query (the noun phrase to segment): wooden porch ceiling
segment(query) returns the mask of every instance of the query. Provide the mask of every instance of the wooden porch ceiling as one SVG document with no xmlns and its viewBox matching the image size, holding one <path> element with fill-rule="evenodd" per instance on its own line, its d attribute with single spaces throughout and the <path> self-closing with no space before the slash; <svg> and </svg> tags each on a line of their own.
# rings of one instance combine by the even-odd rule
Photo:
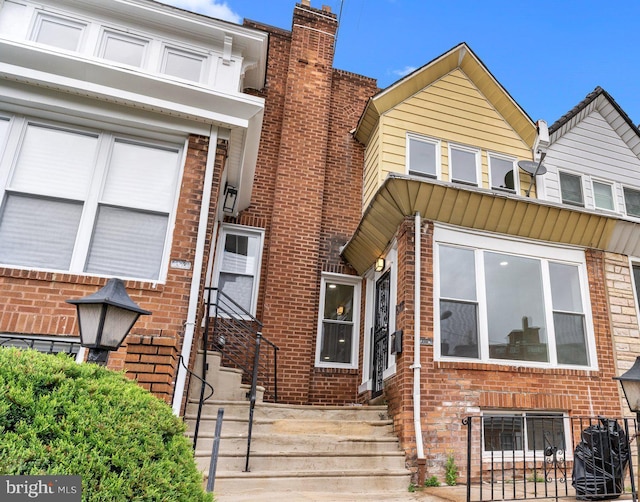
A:
<svg viewBox="0 0 640 502">
<path fill-rule="evenodd" d="M 423 219 L 467 228 L 553 243 L 599 249 L 623 254 L 640 256 L 640 225 L 614 216 L 526 197 L 409 176 L 391 174 L 384 182 L 365 211 L 356 231 L 342 251 L 344 258 L 361 274 L 371 267 L 377 258 L 384 253 L 402 220 L 419 212 Z"/>
</svg>

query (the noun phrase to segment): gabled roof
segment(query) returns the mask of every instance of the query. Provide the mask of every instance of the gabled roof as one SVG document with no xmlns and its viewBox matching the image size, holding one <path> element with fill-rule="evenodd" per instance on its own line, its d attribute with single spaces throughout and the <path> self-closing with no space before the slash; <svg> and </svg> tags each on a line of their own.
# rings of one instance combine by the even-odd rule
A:
<svg viewBox="0 0 640 502">
<path fill-rule="evenodd" d="M 634 125 L 630 118 L 613 98 L 602 88 L 598 86 L 590 93 L 577 105 L 550 126 L 549 130 L 551 143 L 553 143 L 563 136 L 595 110 L 599 111 L 603 117 L 633 152 L 636 156 L 640 156 L 640 129 Z"/>
<path fill-rule="evenodd" d="M 369 100 L 355 132 L 355 138 L 363 144 L 367 143 L 381 115 L 457 68 L 461 69 L 526 143 L 532 148 L 536 135 L 536 127 L 531 119 L 468 46 L 463 42 L 442 55 L 436 58 L 378 93 Z"/>
</svg>

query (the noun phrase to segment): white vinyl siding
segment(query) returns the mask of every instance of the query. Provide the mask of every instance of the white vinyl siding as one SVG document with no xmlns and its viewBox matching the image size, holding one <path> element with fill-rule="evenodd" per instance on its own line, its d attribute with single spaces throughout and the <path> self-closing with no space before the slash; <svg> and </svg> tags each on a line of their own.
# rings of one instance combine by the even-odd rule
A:
<svg viewBox="0 0 640 502">
<path fill-rule="evenodd" d="M 175 204 L 182 156 L 181 146 L 131 139 L 105 131 L 95 131 L 62 126 L 16 117 L 14 124 L 0 170 L 0 180 L 7 179 L 6 185 L 0 188 L 0 264 L 13 266 L 105 275 L 156 281 L 162 278 L 162 265 L 166 260 L 169 239 L 168 230 Z"/>
<path fill-rule="evenodd" d="M 622 127 L 625 123 L 616 110 L 605 99 L 596 106 L 593 102 L 585 112 L 585 117 L 551 145 L 544 160 L 544 165 L 547 169 L 548 173 L 537 178 L 544 187 L 545 199 L 554 202 L 562 202 L 559 173 L 562 171 L 582 176 L 584 208 L 607 211 L 614 211 L 620 214 L 625 214 L 625 197 L 623 186 L 633 190 L 640 190 L 640 159 L 620 135 L 624 133 Z M 612 202 L 608 200 L 606 184 L 611 186 Z M 634 216 L 627 210 L 626 215 Z"/>
</svg>

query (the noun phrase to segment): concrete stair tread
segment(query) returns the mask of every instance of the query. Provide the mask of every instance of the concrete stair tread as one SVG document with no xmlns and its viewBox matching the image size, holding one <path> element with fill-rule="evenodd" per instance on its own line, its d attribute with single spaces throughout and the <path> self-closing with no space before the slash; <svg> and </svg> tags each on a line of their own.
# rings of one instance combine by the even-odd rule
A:
<svg viewBox="0 0 640 502">
<path fill-rule="evenodd" d="M 257 472 L 251 471 L 247 472 L 241 471 L 216 471 L 216 479 L 267 478 L 271 479 L 274 478 L 370 478 L 372 475 L 371 470 L 359 469 L 357 470 L 329 470 L 307 471 L 261 471 Z M 410 473 L 405 469 L 379 469 L 375 471 L 375 477 L 408 477 Z M 209 473 L 204 473 L 205 479 Z"/>
<path fill-rule="evenodd" d="M 393 421 L 388 419 L 380 420 L 352 420 L 335 418 L 335 419 L 330 418 L 326 419 L 320 418 L 316 419 L 280 418 L 266 418 L 254 416 L 253 424 L 270 424 L 284 422 L 299 423 L 307 426 L 316 423 L 328 423 L 351 424 L 365 424 L 378 427 L 392 425 Z M 248 417 L 229 416 L 225 415 L 222 419 L 226 421 L 248 422 Z M 216 420 L 218 415 L 202 414 L 200 420 Z M 189 414 L 184 416 L 185 420 L 192 419 L 196 419 L 197 415 Z"/>
<path fill-rule="evenodd" d="M 382 442 L 397 443 L 397 438 L 393 436 L 377 436 L 365 435 L 361 436 L 345 435 L 333 435 L 331 438 L 333 443 L 354 443 L 367 442 L 378 443 Z M 247 432 L 242 433 L 220 434 L 221 440 L 228 439 L 247 439 Z M 262 439 L 272 438 L 277 435 L 272 433 L 266 434 L 252 433 L 252 441 Z M 209 439 L 215 437 L 215 432 L 203 431 L 198 434 L 199 439 Z M 305 434 L 306 438 L 319 440 L 328 438 L 326 434 Z M 194 433 L 187 433 L 186 436 L 192 438 Z M 290 437 L 286 434 L 280 434 L 284 437 Z"/>
<path fill-rule="evenodd" d="M 334 451 L 319 451 L 315 450 L 310 452 L 306 451 L 279 451 L 251 452 L 251 458 L 290 457 L 298 457 L 302 458 L 317 457 L 378 457 L 383 456 L 396 457 L 400 457 L 404 458 L 404 453 L 399 450 L 395 451 L 377 452 L 342 452 L 338 453 Z M 220 457 L 231 457 L 244 458 L 247 452 L 229 452 L 227 453 L 219 453 Z M 204 451 L 196 450 L 195 457 L 210 457 L 211 451 Z"/>
</svg>

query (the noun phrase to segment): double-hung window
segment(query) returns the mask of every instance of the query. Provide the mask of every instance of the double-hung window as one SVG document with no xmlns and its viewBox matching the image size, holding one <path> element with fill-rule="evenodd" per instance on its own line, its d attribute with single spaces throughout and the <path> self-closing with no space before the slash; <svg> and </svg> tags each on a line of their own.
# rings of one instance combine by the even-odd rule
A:
<svg viewBox="0 0 640 502">
<path fill-rule="evenodd" d="M 227 296 L 243 309 L 245 314 L 255 315 L 256 309 L 264 234 L 262 229 L 229 224 L 221 227 L 217 258 L 217 283 L 219 290 Z"/>
<path fill-rule="evenodd" d="M 640 190 L 634 189 L 627 187 L 623 187 L 626 214 L 629 216 L 640 218 Z"/>
<path fill-rule="evenodd" d="M 593 195 L 595 208 L 604 210 L 613 211 L 615 210 L 615 201 L 614 199 L 613 184 L 601 181 L 592 180 Z"/>
<path fill-rule="evenodd" d="M 0 184 L 5 180 L 4 187 L 0 186 L 0 264 L 19 267 L 123 277 L 156 281 L 161 279 L 168 248 L 170 222 L 174 209 L 182 156 L 181 146 L 134 139 L 103 131 L 74 128 L 16 117 L 9 135 L 3 162 L 0 166 Z M 0 120 L 0 130 L 5 122 Z"/>
<path fill-rule="evenodd" d="M 563 203 L 575 206 L 584 207 L 584 202 L 582 182 L 582 176 L 560 171 L 559 172 L 561 199 Z"/>
<path fill-rule="evenodd" d="M 478 186 L 480 167 L 480 153 L 478 150 L 466 147 L 454 145 L 449 145 L 449 156 L 450 178 L 452 182 L 469 185 Z"/>
<path fill-rule="evenodd" d="M 493 154 L 488 154 L 490 181 L 490 185 L 493 190 L 497 190 L 515 193 L 518 180 L 517 177 L 517 170 L 515 167 L 515 160 Z"/>
<path fill-rule="evenodd" d="M 464 358 L 496 363 L 507 360 L 524 365 L 591 367 L 595 364 L 593 331 L 590 316 L 584 254 L 582 251 L 556 248 L 437 228 L 437 276 L 439 340 L 439 354 L 441 358 Z"/>
<path fill-rule="evenodd" d="M 541 458 L 547 448 L 551 448 L 554 451 L 566 451 L 567 441 L 565 427 L 565 416 L 561 413 L 549 413 L 533 412 L 515 413 L 493 412 L 484 412 L 482 419 L 483 452 L 487 456 L 498 455 L 502 456 L 503 454 L 517 456 L 532 455 L 535 451 Z"/>
<path fill-rule="evenodd" d="M 320 301 L 316 355 L 316 366 L 352 368 L 357 368 L 357 350 L 359 318 L 360 314 L 360 295 L 361 283 L 358 277 L 330 274 L 323 274 L 321 282 Z"/>
<path fill-rule="evenodd" d="M 407 170 L 410 175 L 422 176 L 436 179 L 439 175 L 439 164 L 440 142 L 413 134 L 407 134 Z"/>
</svg>

